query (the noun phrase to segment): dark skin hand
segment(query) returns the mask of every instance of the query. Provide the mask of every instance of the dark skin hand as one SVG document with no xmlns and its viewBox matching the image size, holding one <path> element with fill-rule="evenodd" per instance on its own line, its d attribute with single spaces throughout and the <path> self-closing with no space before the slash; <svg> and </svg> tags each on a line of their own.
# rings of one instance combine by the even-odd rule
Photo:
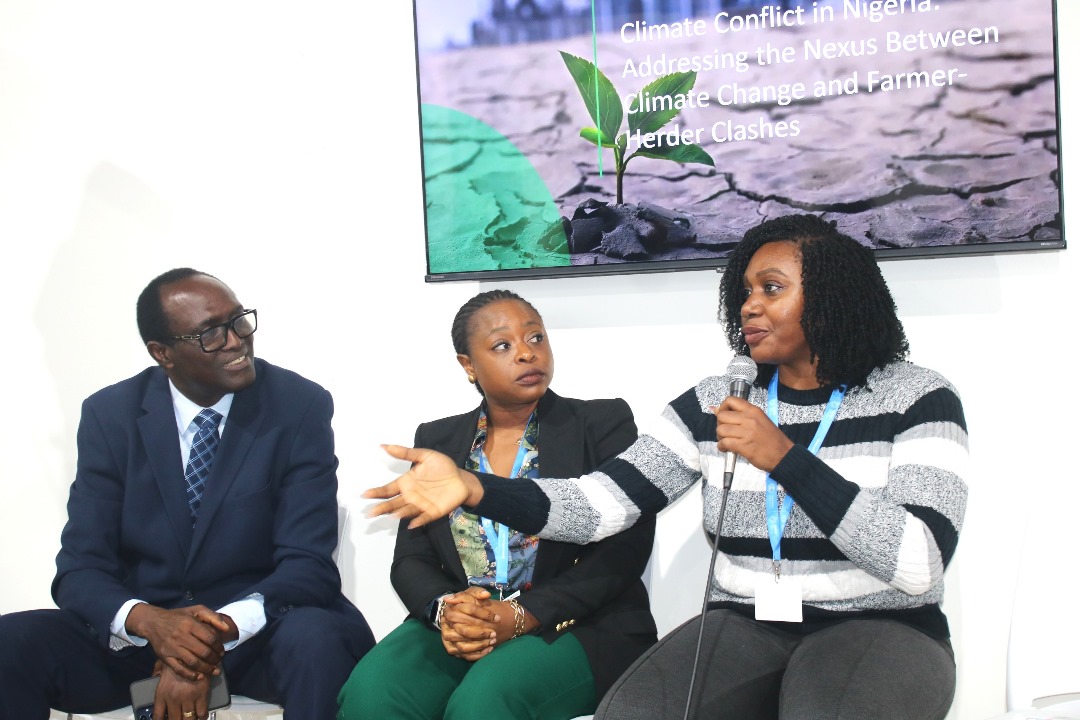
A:
<svg viewBox="0 0 1080 720">
<path fill-rule="evenodd" d="M 154 673 L 160 677 L 155 698 L 153 713 L 154 720 L 178 719 L 183 720 L 207 720 L 209 713 L 210 680 L 208 675 L 194 681 L 181 677 L 171 670 L 169 666 L 159 661 Z"/>
<path fill-rule="evenodd" d="M 471 587 L 445 599 L 440 628 L 444 647 L 448 654 L 473 662 L 488 654 L 493 648 L 496 642 L 497 614 L 490 609 L 481 608 L 479 604 L 490 596 L 488 592 L 476 587 Z"/>
<path fill-rule="evenodd" d="M 499 644 L 514 639 L 515 625 L 514 609 L 508 602 L 494 600 L 488 591 L 477 587 L 472 587 L 446 599 L 443 614 L 443 644 L 449 654 L 473 662 L 487 655 Z M 539 622 L 529 611 L 525 610 L 525 633 L 530 632 L 539 627 Z"/>
<path fill-rule="evenodd" d="M 368 489 L 363 496 L 384 501 L 374 506 L 369 513 L 372 517 L 389 514 L 402 518 L 412 518 L 408 527 L 416 528 L 445 516 L 460 505 L 475 506 L 483 499 L 484 489 L 475 475 L 458 467 L 449 456 L 428 449 L 383 445 L 384 450 L 393 457 L 413 463 L 408 471 L 384 486 Z M 762 410 L 737 397 L 729 396 L 719 406 L 712 408 L 717 420 L 717 447 L 722 452 L 733 451 L 761 470 L 771 472 L 794 444 L 768 419 Z"/>
<path fill-rule="evenodd" d="M 172 610 L 168 610 L 140 602 L 132 608 L 125 623 L 127 632 L 146 639 L 164 665 L 181 679 L 191 682 L 203 680 L 208 676 L 220 674 L 219 666 L 225 654 L 224 643 L 238 639 L 238 630 L 231 618 L 200 605 Z M 158 698 L 162 694 L 159 685 Z"/>
<path fill-rule="evenodd" d="M 457 507 L 462 505 L 475 506 L 483 498 L 483 488 L 476 476 L 458 467 L 452 459 L 441 453 L 427 449 L 411 448 L 394 445 L 383 445 L 384 450 L 393 457 L 413 463 L 411 469 L 387 485 L 366 490 L 363 497 L 387 500 L 373 507 L 369 514 L 373 517 L 392 513 L 399 518 L 413 518 L 409 525 L 410 529 L 419 527 L 447 515 Z"/>
<path fill-rule="evenodd" d="M 794 445 L 772 422 L 761 409 L 738 397 L 730 396 L 714 409 L 717 421 L 717 447 L 722 452 L 735 452 L 756 467 L 770 473 Z"/>
</svg>

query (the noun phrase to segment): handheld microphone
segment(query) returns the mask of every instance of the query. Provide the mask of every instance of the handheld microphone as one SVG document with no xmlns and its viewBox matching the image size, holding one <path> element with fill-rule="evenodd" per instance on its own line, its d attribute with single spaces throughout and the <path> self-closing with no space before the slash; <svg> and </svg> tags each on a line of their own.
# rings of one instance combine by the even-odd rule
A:
<svg viewBox="0 0 1080 720">
<path fill-rule="evenodd" d="M 713 581 L 720 534 L 726 508 L 728 493 L 731 487 L 734 469 L 737 457 L 736 453 L 728 450 L 725 457 L 725 467 L 721 499 L 707 579 L 700 620 L 699 631 L 692 669 L 684 716 L 684 720 L 690 720 L 693 704 L 696 676 L 702 647 L 706 615 Z M 730 376 L 729 394 L 745 400 L 749 396 L 750 387 L 757 375 L 757 365 L 749 356 L 737 355 L 730 362 L 725 373 Z"/>
<path fill-rule="evenodd" d="M 758 371 L 756 363 L 750 357 L 743 355 L 737 355 L 730 362 L 725 373 L 732 377 L 729 388 L 729 394 L 744 400 L 748 398 L 751 385 L 756 377 Z M 732 451 L 726 451 L 725 458 L 724 481 L 725 487 L 730 487 L 737 458 L 737 454 Z"/>
</svg>

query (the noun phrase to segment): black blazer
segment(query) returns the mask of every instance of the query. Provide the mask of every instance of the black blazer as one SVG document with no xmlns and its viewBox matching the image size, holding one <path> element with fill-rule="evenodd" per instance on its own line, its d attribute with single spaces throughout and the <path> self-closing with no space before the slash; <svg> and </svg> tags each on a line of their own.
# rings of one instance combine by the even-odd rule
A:
<svg viewBox="0 0 1080 720">
<path fill-rule="evenodd" d="M 584 546 L 545 540 L 539 542 L 531 590 L 522 593 L 519 600 L 540 622 L 540 636 L 551 643 L 563 632 L 572 632 L 585 649 L 593 672 L 598 700 L 622 673 L 658 639 L 646 589 L 641 581 L 652 547 L 656 519 L 649 516 L 617 536 Z M 538 404 L 540 467 L 545 477 L 578 477 L 625 449 L 636 439 L 637 431 L 630 408 L 622 399 L 585 401 L 561 397 L 549 390 Z M 434 598 L 466 589 L 468 583 L 451 534 L 447 517 L 411 531 L 405 522 L 400 523 L 391 572 L 392 584 L 412 616 L 430 625 L 425 610 Z M 480 407 L 471 412 L 419 425 L 413 446 L 439 450 L 464 467 L 473 441 Z"/>
</svg>

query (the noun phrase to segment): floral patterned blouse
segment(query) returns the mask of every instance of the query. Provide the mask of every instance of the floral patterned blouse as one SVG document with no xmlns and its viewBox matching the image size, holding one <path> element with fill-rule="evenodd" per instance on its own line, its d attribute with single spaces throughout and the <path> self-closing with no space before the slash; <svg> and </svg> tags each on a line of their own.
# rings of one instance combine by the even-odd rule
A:
<svg viewBox="0 0 1080 720">
<path fill-rule="evenodd" d="M 479 516 L 466 512 L 460 506 L 450 516 L 451 533 L 469 583 L 489 590 L 496 599 L 500 596 L 496 575 L 495 553 L 492 543 L 495 538 L 489 538 Z M 510 530 L 509 541 L 509 560 L 506 586 L 502 592 L 527 591 L 530 587 L 536 560 L 536 552 L 539 538 Z M 525 432 L 519 443 L 523 457 L 516 478 L 539 478 L 538 437 L 538 421 L 535 411 L 528 421 Z M 475 436 L 465 468 L 471 471 L 478 471 L 488 465 L 483 451 L 488 429 L 486 411 L 481 409 Z M 492 523 L 496 533 L 504 532 L 498 523 Z"/>
</svg>

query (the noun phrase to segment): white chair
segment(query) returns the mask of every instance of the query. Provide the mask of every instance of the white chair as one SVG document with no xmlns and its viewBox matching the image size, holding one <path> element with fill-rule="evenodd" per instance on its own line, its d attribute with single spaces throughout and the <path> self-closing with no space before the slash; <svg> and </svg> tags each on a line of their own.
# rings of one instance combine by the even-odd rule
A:
<svg viewBox="0 0 1080 720">
<path fill-rule="evenodd" d="M 134 716 L 131 707 L 125 707 L 120 709 L 91 715 L 75 713 L 70 713 L 66 714 L 59 711 L 53 710 L 50 716 L 51 720 L 132 720 Z"/>
<path fill-rule="evenodd" d="M 281 707 L 271 703 L 265 703 L 235 694 L 232 698 L 232 703 L 229 707 L 211 713 L 210 720 L 270 720 L 283 718 L 283 711 Z M 78 713 L 66 714 L 53 710 L 50 718 L 54 720 L 133 720 L 133 711 L 129 706 L 120 709 L 91 715 Z"/>
<path fill-rule="evenodd" d="M 283 710 L 280 706 L 270 703 L 265 703 L 239 695 L 233 695 L 231 705 L 227 708 L 212 712 L 210 716 L 210 720 L 271 720 L 283 718 Z M 50 716 L 51 720 L 133 720 L 133 712 L 130 707 L 126 706 L 120 709 L 96 714 L 84 714 L 76 713 L 66 714 L 53 710 Z"/>
<path fill-rule="evenodd" d="M 1006 714 L 998 716 L 996 720 L 1080 719 L 1080 629 L 1075 616 L 1080 596 L 1080 582 L 1073 562 L 1079 548 L 1071 523 L 1063 522 L 1050 505 L 1036 502 L 1023 540 L 1009 635 L 1006 677 Z M 1048 495 L 1038 493 L 1044 502 Z"/>
<path fill-rule="evenodd" d="M 230 706 L 210 714 L 211 720 L 275 720 L 283 717 L 283 708 L 276 704 L 259 701 L 233 693 Z M 134 715 L 130 707 L 125 707 L 116 710 L 94 714 L 63 713 L 53 710 L 50 718 L 72 720 L 133 720 Z M 337 516 L 338 521 L 337 544 L 332 555 L 334 561 L 338 564 L 343 543 L 347 537 L 347 528 L 349 517 L 349 509 L 338 505 Z"/>
<path fill-rule="evenodd" d="M 233 695 L 230 706 L 212 713 L 210 720 L 269 720 L 283 717 L 283 708 L 276 704 L 263 702 L 240 695 Z"/>
<path fill-rule="evenodd" d="M 216 711 L 216 719 L 213 714 L 210 720 L 269 720 L 283 717 L 283 709 L 275 704 L 262 702 L 239 695 L 233 695 L 231 705 L 227 708 Z"/>
</svg>

